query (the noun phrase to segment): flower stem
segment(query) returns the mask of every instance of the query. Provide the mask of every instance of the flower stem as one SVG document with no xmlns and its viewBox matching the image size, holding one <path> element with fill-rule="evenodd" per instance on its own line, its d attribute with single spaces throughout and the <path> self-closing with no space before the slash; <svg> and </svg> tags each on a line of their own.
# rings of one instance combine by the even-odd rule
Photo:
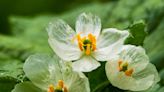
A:
<svg viewBox="0 0 164 92">
<path fill-rule="evenodd" d="M 92 92 L 96 92 L 100 89 L 102 89 L 110 83 L 109 81 L 104 81 L 104 82 L 100 84 L 96 87 L 94 88 Z"/>
</svg>

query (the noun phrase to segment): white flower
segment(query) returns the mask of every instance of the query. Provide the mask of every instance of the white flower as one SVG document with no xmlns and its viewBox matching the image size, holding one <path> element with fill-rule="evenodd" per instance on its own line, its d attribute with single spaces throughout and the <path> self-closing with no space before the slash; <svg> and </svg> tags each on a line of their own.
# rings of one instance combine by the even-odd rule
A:
<svg viewBox="0 0 164 92">
<path fill-rule="evenodd" d="M 105 66 L 106 72 L 107 78 L 108 78 L 112 85 L 117 87 L 121 89 L 135 91 L 140 91 L 145 90 L 149 88 L 160 80 L 158 74 L 158 73 L 154 65 L 150 63 L 149 62 L 148 56 L 145 54 L 145 50 L 144 49 L 140 47 L 136 47 L 131 45 L 128 45 L 124 47 L 117 57 L 114 58 L 110 60 L 106 63 L 106 68 Z"/>
<path fill-rule="evenodd" d="M 129 34 L 128 31 L 120 31 L 114 28 L 108 28 L 101 31 L 101 22 L 100 18 L 96 16 L 91 14 L 92 13 L 86 14 L 87 13 L 82 13 L 78 18 L 76 22 L 76 28 L 75 26 L 76 31 L 75 31 L 68 25 L 63 21 L 61 20 L 56 20 L 50 23 L 47 29 L 49 37 L 49 44 L 56 54 L 64 60 L 74 61 L 73 65 L 73 69 L 77 71 L 79 71 L 88 72 L 93 70 L 100 66 L 100 63 L 97 61 L 105 61 L 107 60 L 117 53 L 123 44 L 124 41 Z"/>
<path fill-rule="evenodd" d="M 15 87 L 12 91 L 13 92 L 90 92 L 89 82 L 87 78 L 83 73 L 76 72 L 72 71 L 71 66 L 70 68 L 69 64 L 64 63 L 57 58 L 56 56 L 54 57 L 42 54 L 35 54 L 37 55 L 33 55 L 28 58 L 25 63 L 23 69 L 26 75 L 30 80 L 32 82 L 25 82 L 17 84 Z"/>
</svg>

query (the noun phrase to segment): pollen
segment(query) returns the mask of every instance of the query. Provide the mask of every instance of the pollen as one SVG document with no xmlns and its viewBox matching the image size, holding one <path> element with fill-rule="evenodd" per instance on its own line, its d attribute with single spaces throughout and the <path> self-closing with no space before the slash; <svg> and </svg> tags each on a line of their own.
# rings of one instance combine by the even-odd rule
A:
<svg viewBox="0 0 164 92">
<path fill-rule="evenodd" d="M 89 35 L 88 33 L 88 36 L 81 37 L 80 34 L 81 33 L 77 34 L 77 38 L 78 44 L 80 50 L 85 52 L 86 55 L 90 55 L 91 53 L 91 52 L 96 50 L 96 37 L 90 33 Z"/>
<path fill-rule="evenodd" d="M 68 92 L 68 90 L 66 86 L 65 86 L 63 81 L 61 80 L 59 80 L 57 85 L 55 86 L 51 84 L 51 86 L 50 84 L 47 92 Z"/>
<path fill-rule="evenodd" d="M 125 75 L 130 76 L 132 75 L 133 71 L 133 69 L 129 69 L 125 71 Z"/>
</svg>

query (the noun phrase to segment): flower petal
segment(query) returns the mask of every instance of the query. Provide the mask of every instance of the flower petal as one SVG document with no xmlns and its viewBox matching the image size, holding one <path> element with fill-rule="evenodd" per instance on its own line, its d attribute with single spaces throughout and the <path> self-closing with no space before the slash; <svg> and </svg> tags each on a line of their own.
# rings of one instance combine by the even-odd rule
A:
<svg viewBox="0 0 164 92">
<path fill-rule="evenodd" d="M 121 42 L 117 42 L 117 43 L 111 45 L 105 48 L 95 50 L 92 54 L 93 57 L 97 59 L 95 60 L 102 61 L 106 61 L 114 57 L 116 57 L 116 55 L 120 52 L 122 47 L 124 46 L 119 43 Z"/>
<path fill-rule="evenodd" d="M 160 77 L 159 76 L 156 68 L 153 64 L 149 63 L 145 69 L 135 74 L 133 74 L 133 78 L 137 79 L 136 80 L 137 85 L 138 84 L 136 87 L 135 86 L 133 90 L 139 90 L 137 89 L 144 90 L 145 90 L 156 84 L 156 83 L 160 81 Z"/>
<path fill-rule="evenodd" d="M 110 81 L 112 85 L 122 89 L 126 89 L 127 90 L 129 86 L 133 84 L 134 79 L 131 79 L 130 76 L 128 80 L 128 77 L 127 79 L 124 73 L 123 72 L 119 72 L 118 67 L 118 62 L 115 60 L 111 61 L 108 61 L 106 64 L 105 68 L 106 70 L 106 74 L 109 81 Z"/>
<path fill-rule="evenodd" d="M 42 89 L 47 90 L 48 86 L 51 84 L 57 83 L 59 79 L 63 78 L 62 77 L 59 59 L 57 56 L 53 57 L 48 56 L 50 55 L 38 54 L 34 54 L 36 55 L 30 55 L 32 56 L 28 57 L 25 63 L 23 68 L 27 77 L 31 80 L 33 84 Z"/>
<path fill-rule="evenodd" d="M 124 61 L 129 62 L 129 69 L 130 67 L 134 68 L 135 71 L 133 72 L 136 73 L 144 69 L 145 67 L 146 69 L 146 67 L 149 62 L 149 58 L 146 54 L 144 49 L 142 47 L 138 46 L 138 47 L 131 45 L 127 45 L 123 47 L 121 52 L 119 53 L 120 57 L 119 59 L 123 60 Z"/>
<path fill-rule="evenodd" d="M 65 73 L 64 76 L 64 80 L 66 84 L 67 88 L 68 86 L 68 91 L 71 92 L 90 92 L 90 88 L 88 79 L 83 73 L 77 72 L 72 72 L 68 73 Z"/>
<path fill-rule="evenodd" d="M 73 40 L 76 34 L 75 35 L 75 31 L 73 31 L 73 29 L 63 21 L 61 20 L 57 20 L 52 22 L 51 22 L 48 27 L 47 30 L 49 37 L 49 43 L 51 47 L 57 55 L 63 59 L 64 60 L 76 60 L 80 58 L 81 56 L 80 49 L 79 49 L 77 44 L 75 43 L 77 42 L 73 42 Z"/>
<path fill-rule="evenodd" d="M 97 47 L 98 49 L 105 48 L 109 47 L 111 45 L 120 42 L 118 43 L 123 44 L 125 39 L 129 36 L 129 32 L 124 30 L 125 31 L 121 31 L 117 29 L 113 28 L 108 28 L 103 30 L 101 35 L 100 36 L 97 41 Z"/>
<path fill-rule="evenodd" d="M 135 73 L 131 76 L 126 76 L 124 72 L 119 72 L 118 68 L 119 64 L 118 66 L 118 59 L 120 58 L 116 58 L 112 59 L 113 60 L 107 62 L 105 67 L 106 71 L 106 74 L 108 79 L 111 83 L 112 85 L 117 87 L 121 89 L 135 91 L 140 91 L 145 90 L 151 87 L 151 86 L 159 81 L 159 78 L 158 73 L 156 69 L 152 64 L 148 64 L 146 67 L 146 68 L 139 72 Z M 139 65 L 138 67 L 140 67 Z"/>
<path fill-rule="evenodd" d="M 101 28 L 101 21 L 99 17 L 91 14 L 92 13 L 82 13 L 78 18 L 76 22 L 76 32 L 79 33 L 80 33 L 84 36 L 89 35 L 87 34 L 91 33 L 97 37 L 99 36 Z"/>
<path fill-rule="evenodd" d="M 98 39 L 97 43 L 97 47 L 96 51 L 93 52 L 93 57 L 94 57 L 99 61 L 104 61 L 108 60 L 113 57 L 120 52 L 121 49 L 123 45 L 125 39 L 128 37 L 129 33 L 128 31 L 120 31 L 116 29 L 112 28 L 107 28 L 109 29 L 104 29 L 102 32 L 102 33 Z"/>
<path fill-rule="evenodd" d="M 100 65 L 100 63 L 90 56 L 83 56 L 82 58 L 74 62 L 73 62 L 72 66 L 75 71 L 88 72 L 89 72 L 99 67 Z"/>
<path fill-rule="evenodd" d="M 137 85 L 134 83 L 136 83 L 135 79 L 131 77 L 126 76 L 124 73 L 125 72 L 119 72 L 118 69 L 118 62 L 116 61 L 108 61 L 106 64 L 105 70 L 106 68 L 106 74 L 108 79 L 112 85 L 121 89 L 128 90 L 134 90 L 131 88 L 133 88 Z"/>
<path fill-rule="evenodd" d="M 17 84 L 13 90 L 11 91 L 14 92 L 46 92 L 38 88 L 33 84 L 30 82 L 22 82 L 24 83 Z"/>
</svg>

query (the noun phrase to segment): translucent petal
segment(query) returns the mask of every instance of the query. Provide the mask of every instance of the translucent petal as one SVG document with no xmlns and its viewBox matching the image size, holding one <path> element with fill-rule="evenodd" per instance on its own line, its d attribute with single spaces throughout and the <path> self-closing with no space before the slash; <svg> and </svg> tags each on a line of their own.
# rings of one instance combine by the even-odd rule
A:
<svg viewBox="0 0 164 92">
<path fill-rule="evenodd" d="M 61 20 L 56 20 L 52 22 L 51 22 L 48 27 L 47 30 L 49 37 L 49 43 L 51 47 L 57 55 L 61 57 L 62 59 L 67 60 L 75 60 L 79 59 L 79 58 L 81 55 L 80 50 L 77 44 L 73 40 L 76 35 L 72 28 L 63 21 Z"/>
<path fill-rule="evenodd" d="M 112 28 L 108 28 L 110 29 L 106 29 L 102 31 L 102 33 L 98 39 L 97 45 L 97 49 L 94 51 L 92 55 L 96 58 L 96 60 L 100 61 L 104 61 L 108 60 L 116 55 L 120 52 L 123 45 L 124 41 L 128 36 L 129 35 L 128 31 L 120 31 L 116 29 Z"/>
<path fill-rule="evenodd" d="M 135 87 L 134 88 L 133 90 L 139 90 L 137 89 L 144 90 L 145 90 L 156 84 L 156 83 L 160 81 L 160 76 L 159 78 L 158 72 L 156 68 L 153 64 L 149 63 L 145 69 L 135 74 L 133 74 L 133 78 L 137 79 L 136 80 L 136 84 L 139 84 Z"/>
<path fill-rule="evenodd" d="M 97 48 L 100 49 L 109 47 L 109 46 L 114 44 L 117 43 L 123 44 L 125 39 L 129 36 L 129 32 L 124 30 L 125 31 L 121 31 L 117 29 L 113 28 L 107 28 L 109 29 L 104 29 L 101 34 L 97 41 Z"/>
<path fill-rule="evenodd" d="M 68 72 L 64 74 L 64 80 L 66 84 L 66 85 L 68 88 L 69 92 L 90 92 L 90 88 L 88 78 L 82 73 L 78 72 L 74 72 L 68 73 Z"/>
<path fill-rule="evenodd" d="M 22 82 L 24 83 L 17 84 L 13 90 L 10 92 L 47 92 L 40 89 L 30 82 Z"/>
<path fill-rule="evenodd" d="M 126 76 L 124 73 L 125 72 L 119 72 L 118 69 L 118 62 L 116 61 L 108 61 L 106 64 L 105 70 L 106 68 L 106 74 L 108 79 L 112 85 L 121 89 L 128 90 L 132 90 L 132 88 L 136 86 L 135 83 L 136 83 L 134 78 Z"/>
<path fill-rule="evenodd" d="M 106 61 L 114 57 L 120 52 L 123 45 L 120 45 L 120 43 L 117 43 L 113 44 L 106 48 L 98 49 L 92 53 L 92 55 L 95 59 L 96 57 L 96 60 L 101 61 Z"/>
<path fill-rule="evenodd" d="M 131 77 L 127 76 L 126 76 L 124 72 L 119 72 L 118 67 L 118 62 L 117 62 L 119 58 L 115 59 L 112 60 L 107 62 L 106 65 L 105 70 L 106 68 L 106 73 L 107 77 L 113 86 L 115 86 L 121 89 L 135 91 L 140 91 L 145 90 L 151 87 L 151 86 L 159 81 L 159 78 L 158 73 L 156 69 L 152 64 L 148 64 L 148 66 L 143 70 L 137 73 L 132 75 Z"/>
<path fill-rule="evenodd" d="M 127 45 L 125 46 L 124 46 L 122 50 L 119 55 L 120 55 L 120 59 L 126 62 L 129 62 L 129 66 L 127 67 L 132 68 L 130 67 L 134 68 L 135 71 L 133 72 L 136 73 L 142 70 L 146 67 L 149 62 L 149 59 L 145 52 L 145 51 L 142 47 L 138 46 L 138 47 L 131 45 Z"/>
<path fill-rule="evenodd" d="M 49 38 L 49 43 L 52 48 L 53 48 L 54 52 L 56 52 L 57 55 L 61 58 L 66 61 L 71 61 L 79 59 L 82 55 L 82 51 L 80 51 L 80 49 L 71 45 L 66 44 L 59 42 L 54 39 Z"/>
<path fill-rule="evenodd" d="M 83 37 L 84 36 L 85 36 L 89 34 L 90 33 L 91 33 L 97 37 L 99 36 L 101 28 L 101 21 L 99 17 L 91 14 L 92 13 L 83 13 L 77 18 L 76 25 L 76 31 L 77 33 L 81 33 Z"/>
<path fill-rule="evenodd" d="M 75 71 L 88 72 L 89 72 L 99 67 L 100 65 L 100 63 L 90 56 L 83 56 L 82 58 L 74 62 L 73 62 L 72 66 Z"/>
<path fill-rule="evenodd" d="M 30 55 L 32 56 L 28 57 L 25 63 L 23 68 L 27 77 L 31 80 L 33 84 L 40 88 L 45 89 L 43 90 L 47 90 L 47 89 L 50 84 L 54 84 L 58 82 L 58 80 L 62 78 L 61 69 L 59 59 L 57 56 L 53 57 L 47 55 L 41 54 L 36 54 L 34 55 Z"/>
</svg>

